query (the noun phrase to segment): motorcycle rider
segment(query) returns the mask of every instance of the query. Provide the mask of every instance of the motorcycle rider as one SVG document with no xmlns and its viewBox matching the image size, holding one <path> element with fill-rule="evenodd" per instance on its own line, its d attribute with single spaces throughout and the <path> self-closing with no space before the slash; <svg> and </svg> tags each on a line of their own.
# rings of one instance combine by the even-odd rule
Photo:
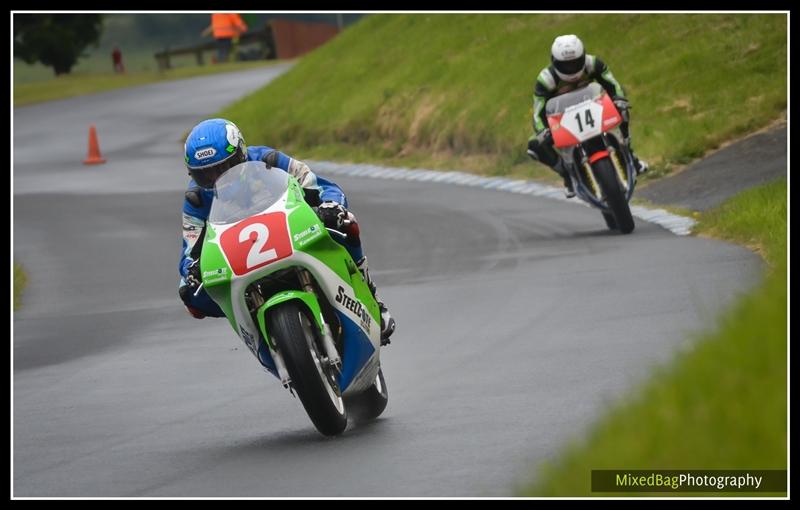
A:
<svg viewBox="0 0 800 510">
<path fill-rule="evenodd" d="M 216 118 L 202 121 L 193 128 L 185 142 L 184 160 L 191 179 L 184 197 L 182 253 L 179 264 L 180 281 L 179 286 L 179 295 L 191 315 L 199 320 L 205 317 L 224 317 L 224 313 L 203 288 L 195 297 L 195 293 L 201 282 L 199 263 L 205 222 L 208 217 L 214 196 L 214 184 L 218 177 L 230 168 L 246 161 L 263 161 L 270 167 L 277 167 L 296 177 L 308 196 L 319 196 L 318 215 L 326 227 L 345 232 L 348 238 L 341 242 L 356 262 L 379 305 L 381 316 L 381 342 L 386 345 L 395 328 L 395 323 L 386 306 L 377 296 L 376 286 L 369 273 L 367 259 L 362 250 L 359 227 L 355 217 L 348 209 L 348 202 L 341 188 L 333 182 L 315 175 L 305 163 L 266 146 L 247 146 L 239 128 L 232 122 L 225 119 Z"/>
<path fill-rule="evenodd" d="M 528 140 L 528 153 L 530 157 L 549 166 L 563 178 L 567 199 L 576 196 L 564 161 L 553 146 L 553 139 L 547 123 L 545 104 L 551 98 L 583 87 L 594 81 L 598 82 L 608 93 L 623 118 L 620 128 L 623 136 L 623 141 L 630 151 L 637 174 L 645 173 L 648 168 L 647 163 L 637 158 L 631 147 L 631 139 L 629 131 L 630 105 L 619 82 L 615 79 L 607 65 L 596 56 L 586 54 L 581 40 L 575 35 L 563 35 L 555 38 L 551 48 L 551 65 L 543 69 L 539 74 L 536 81 L 533 98 L 533 125 L 534 133 Z"/>
</svg>

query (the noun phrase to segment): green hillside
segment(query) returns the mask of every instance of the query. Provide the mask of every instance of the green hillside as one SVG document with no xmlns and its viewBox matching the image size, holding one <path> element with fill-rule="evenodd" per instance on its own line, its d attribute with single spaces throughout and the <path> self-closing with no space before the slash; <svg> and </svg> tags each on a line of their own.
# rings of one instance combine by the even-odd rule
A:
<svg viewBox="0 0 800 510">
<path fill-rule="evenodd" d="M 470 169 L 484 173 L 529 172 L 533 167 L 524 151 L 531 128 L 532 90 L 538 71 L 549 63 L 549 48 L 555 36 L 566 33 L 579 34 L 589 51 L 605 60 L 625 88 L 633 106 L 633 135 L 638 152 L 653 163 L 656 175 L 700 155 L 724 141 L 766 125 L 784 112 L 787 102 L 787 19 L 783 14 L 501 14 L 392 14 L 367 16 L 332 41 L 304 58 L 293 70 L 260 91 L 221 112 L 241 125 L 251 143 L 267 143 L 306 158 L 324 158 Z"/>
</svg>

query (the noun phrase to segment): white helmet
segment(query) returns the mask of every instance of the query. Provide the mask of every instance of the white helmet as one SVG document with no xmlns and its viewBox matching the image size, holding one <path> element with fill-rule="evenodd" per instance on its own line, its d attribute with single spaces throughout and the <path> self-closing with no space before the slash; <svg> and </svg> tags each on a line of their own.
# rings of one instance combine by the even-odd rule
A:
<svg viewBox="0 0 800 510">
<path fill-rule="evenodd" d="M 551 60 L 558 76 L 564 81 L 573 82 L 577 81 L 581 76 L 584 70 L 586 57 L 582 41 L 575 35 L 563 35 L 556 38 L 553 43 L 551 50 Z"/>
</svg>

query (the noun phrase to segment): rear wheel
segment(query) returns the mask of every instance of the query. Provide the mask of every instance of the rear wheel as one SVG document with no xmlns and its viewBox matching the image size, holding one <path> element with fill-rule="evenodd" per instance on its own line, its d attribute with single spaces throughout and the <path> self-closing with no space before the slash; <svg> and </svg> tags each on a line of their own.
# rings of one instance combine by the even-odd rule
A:
<svg viewBox="0 0 800 510">
<path fill-rule="evenodd" d="M 611 210 L 616 226 L 622 234 L 627 234 L 633 231 L 635 226 L 629 205 L 621 187 L 614 168 L 611 162 L 608 158 L 603 158 L 592 164 L 598 183 L 606 199 L 607 204 Z M 604 217 L 608 226 L 609 221 L 604 212 Z"/>
<path fill-rule="evenodd" d="M 336 381 L 336 369 L 328 364 L 325 352 L 321 347 L 320 334 L 305 308 L 295 301 L 287 301 L 276 306 L 269 315 L 269 330 L 284 361 L 291 380 L 292 387 L 298 395 L 307 413 L 317 429 L 324 435 L 339 435 L 347 426 L 347 415 L 339 387 Z"/>
<path fill-rule="evenodd" d="M 380 368 L 374 382 L 368 389 L 361 393 L 347 398 L 346 402 L 348 410 L 359 420 L 367 420 L 377 418 L 383 412 L 387 405 L 388 401 L 388 390 L 382 372 Z"/>
</svg>

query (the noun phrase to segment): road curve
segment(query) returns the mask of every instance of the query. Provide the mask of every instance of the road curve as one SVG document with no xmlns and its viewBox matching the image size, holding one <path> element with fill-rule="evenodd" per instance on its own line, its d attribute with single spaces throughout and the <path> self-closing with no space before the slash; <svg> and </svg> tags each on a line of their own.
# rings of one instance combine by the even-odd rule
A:
<svg viewBox="0 0 800 510">
<path fill-rule="evenodd" d="M 249 354 L 225 321 L 191 319 L 176 297 L 180 205 L 186 177 L 182 169 L 180 137 L 198 120 L 271 79 L 281 67 L 167 83 L 14 109 L 14 256 L 27 267 L 30 282 L 13 323 L 13 496 L 508 496 L 535 467 L 586 428 L 607 407 L 685 345 L 687 335 L 710 323 L 715 313 L 758 280 L 762 264 L 750 251 L 714 240 L 678 236 L 640 220 L 632 236 L 608 233 L 598 212 L 559 201 L 445 184 L 337 177 L 360 220 L 371 269 L 399 324 L 393 343 L 381 354 L 391 399 L 384 415 L 373 423 L 352 425 L 342 437 L 320 437 L 300 405 Z M 106 165 L 84 167 L 87 124 L 96 123 Z"/>
</svg>

